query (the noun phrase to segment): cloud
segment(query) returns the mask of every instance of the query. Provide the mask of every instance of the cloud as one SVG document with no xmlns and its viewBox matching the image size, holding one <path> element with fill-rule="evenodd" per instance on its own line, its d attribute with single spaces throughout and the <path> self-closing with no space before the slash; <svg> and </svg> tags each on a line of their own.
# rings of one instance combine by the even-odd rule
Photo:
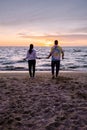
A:
<svg viewBox="0 0 87 130">
<path fill-rule="evenodd" d="M 70 25 L 74 22 L 76 23 L 77 21 L 78 23 L 81 22 L 84 26 L 84 22 L 87 21 L 87 9 L 86 5 L 87 2 L 83 0 L 82 1 L 76 0 L 72 1 L 67 1 L 61 0 L 63 1 L 55 0 L 46 0 L 48 1 L 40 0 L 36 1 L 36 0 L 29 1 L 19 0 L 20 1 L 16 0 L 14 1 L 10 0 L 9 2 L 7 1 L 3 1 L 5 2 L 0 1 L 0 25 L 3 26 L 18 26 L 27 24 L 28 26 L 33 24 L 34 25 L 38 24 L 38 23 L 42 25 L 42 26 L 46 26 L 46 23 L 49 27 L 49 23 L 53 23 L 60 24 L 60 21 L 63 24 L 68 22 Z M 79 1 L 79 2 L 80 3 L 76 2 Z"/>
<path fill-rule="evenodd" d="M 71 30 L 71 32 L 78 33 L 87 33 L 87 26 L 85 27 L 81 27 Z"/>
<path fill-rule="evenodd" d="M 77 40 L 78 38 L 79 40 L 82 39 L 87 40 L 87 34 L 69 34 L 65 35 L 67 34 L 61 35 L 49 35 L 51 34 L 43 35 L 38 35 L 40 36 L 34 35 L 29 35 L 25 33 L 19 33 L 18 36 L 26 39 L 32 38 L 33 39 L 47 39 L 45 38 L 50 39 L 60 39 L 64 40 L 69 39 L 73 40 L 73 39 Z"/>
</svg>

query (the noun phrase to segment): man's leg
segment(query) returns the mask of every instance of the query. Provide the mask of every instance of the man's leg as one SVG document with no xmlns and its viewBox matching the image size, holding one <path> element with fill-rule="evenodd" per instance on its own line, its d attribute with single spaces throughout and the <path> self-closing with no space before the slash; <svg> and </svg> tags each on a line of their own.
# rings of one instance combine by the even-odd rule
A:
<svg viewBox="0 0 87 130">
<path fill-rule="evenodd" d="M 52 71 L 51 69 L 52 73 L 52 78 L 54 78 L 54 72 L 55 62 L 53 61 L 52 60 L 51 65 Z"/>
<path fill-rule="evenodd" d="M 59 72 L 60 66 L 60 60 L 58 61 L 56 61 L 56 77 L 57 77 Z"/>
</svg>

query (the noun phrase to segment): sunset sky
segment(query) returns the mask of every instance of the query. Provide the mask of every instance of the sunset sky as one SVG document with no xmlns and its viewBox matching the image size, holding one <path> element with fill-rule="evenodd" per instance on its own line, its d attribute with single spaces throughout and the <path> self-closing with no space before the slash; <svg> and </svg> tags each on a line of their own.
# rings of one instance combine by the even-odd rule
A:
<svg viewBox="0 0 87 130">
<path fill-rule="evenodd" d="M 30 43 L 34 43 L 37 46 L 48 46 L 52 45 L 54 40 L 57 39 L 59 40 L 59 44 L 63 46 L 87 46 L 87 0 L 0 0 L 0 46 L 26 46 L 30 44 Z"/>
</svg>

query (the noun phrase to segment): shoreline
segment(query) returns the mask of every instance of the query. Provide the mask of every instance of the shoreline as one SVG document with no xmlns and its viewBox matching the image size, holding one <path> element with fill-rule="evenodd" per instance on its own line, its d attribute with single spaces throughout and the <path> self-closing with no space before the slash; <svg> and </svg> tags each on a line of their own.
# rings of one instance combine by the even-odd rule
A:
<svg viewBox="0 0 87 130">
<path fill-rule="evenodd" d="M 87 73 L 87 70 L 64 70 L 66 71 L 60 70 L 59 73 Z M 28 73 L 28 71 L 0 71 L 0 75 L 2 73 Z M 36 71 L 36 73 L 51 73 L 51 71 Z"/>
</svg>

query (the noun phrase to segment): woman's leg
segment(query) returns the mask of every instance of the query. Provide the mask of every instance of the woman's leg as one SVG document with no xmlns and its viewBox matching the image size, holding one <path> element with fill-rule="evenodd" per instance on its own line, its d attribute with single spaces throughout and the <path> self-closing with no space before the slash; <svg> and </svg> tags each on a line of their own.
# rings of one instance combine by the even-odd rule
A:
<svg viewBox="0 0 87 130">
<path fill-rule="evenodd" d="M 35 76 L 35 72 L 36 60 L 34 60 L 32 61 L 33 71 L 33 78 Z"/>
<path fill-rule="evenodd" d="M 32 65 L 31 61 L 28 61 L 28 65 L 29 73 L 30 77 L 32 77 L 32 71 L 31 73 Z"/>
</svg>

